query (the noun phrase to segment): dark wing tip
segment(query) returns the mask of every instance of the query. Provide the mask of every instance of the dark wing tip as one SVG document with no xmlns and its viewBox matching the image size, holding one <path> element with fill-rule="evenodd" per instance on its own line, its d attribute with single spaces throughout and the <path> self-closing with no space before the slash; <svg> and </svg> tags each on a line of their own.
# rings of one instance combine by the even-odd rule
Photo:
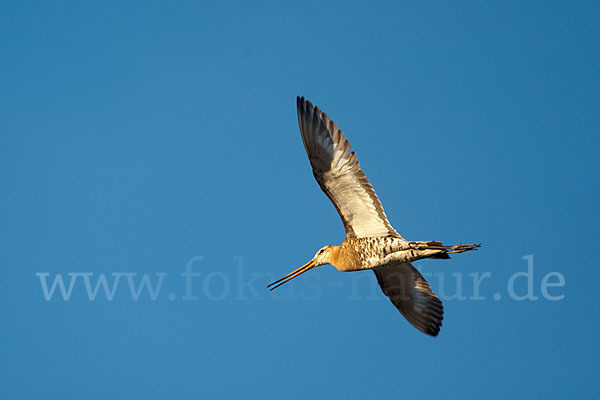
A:
<svg viewBox="0 0 600 400">
<path fill-rule="evenodd" d="M 412 324 L 424 333 L 434 337 L 438 336 L 440 331 L 443 324 L 443 307 L 441 301 L 436 297 L 437 302 L 436 306 L 436 315 L 429 313 L 424 316 L 427 320 L 427 324 L 421 328 L 413 322 L 409 320 Z M 438 304 L 440 308 L 437 308 Z"/>
<path fill-rule="evenodd" d="M 306 113 L 312 114 L 322 121 L 324 117 L 327 118 L 327 115 L 321 111 L 321 110 L 318 106 L 314 106 L 310 101 L 306 99 L 302 96 L 297 96 L 297 107 L 299 115 Z"/>
<path fill-rule="evenodd" d="M 444 313 L 442 302 L 434 295 L 427 299 L 427 303 L 424 309 L 419 311 L 407 309 L 403 307 L 399 307 L 395 304 L 399 310 L 412 325 L 420 331 L 426 334 L 434 337 L 438 336 L 439 333 L 443 324 L 443 311 Z"/>
<path fill-rule="evenodd" d="M 312 103 L 308 100 L 306 99 L 302 96 L 297 96 L 297 106 L 299 113 L 301 109 L 302 110 L 309 110 L 314 108 Z"/>
</svg>

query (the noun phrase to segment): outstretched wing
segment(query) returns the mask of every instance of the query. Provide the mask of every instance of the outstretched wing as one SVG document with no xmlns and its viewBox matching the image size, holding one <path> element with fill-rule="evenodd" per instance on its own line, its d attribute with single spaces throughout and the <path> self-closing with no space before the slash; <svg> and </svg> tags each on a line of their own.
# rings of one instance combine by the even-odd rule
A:
<svg viewBox="0 0 600 400">
<path fill-rule="evenodd" d="M 393 263 L 373 270 L 381 287 L 383 292 L 411 324 L 421 331 L 432 336 L 437 336 L 442 325 L 443 315 L 443 306 L 441 301 L 433 292 L 429 284 L 416 268 L 407 262 L 402 262 L 398 263 Z"/>
<path fill-rule="evenodd" d="M 297 97 L 297 105 L 299 124 L 303 142 L 311 164 L 315 178 L 323 191 L 333 203 L 342 219 L 348 237 L 369 237 L 390 236 L 401 237 L 389 223 L 382 206 L 373 188 L 361 169 L 355 152 L 350 152 L 351 146 L 338 126 L 327 115 L 302 97 Z"/>
</svg>

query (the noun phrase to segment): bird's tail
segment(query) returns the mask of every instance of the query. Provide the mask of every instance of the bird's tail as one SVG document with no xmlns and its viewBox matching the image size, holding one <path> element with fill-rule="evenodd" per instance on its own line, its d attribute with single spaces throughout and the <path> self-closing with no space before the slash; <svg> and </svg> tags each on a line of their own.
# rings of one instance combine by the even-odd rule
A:
<svg viewBox="0 0 600 400">
<path fill-rule="evenodd" d="M 440 259 L 448 259 L 450 258 L 449 254 L 466 252 L 467 251 L 475 250 L 482 245 L 480 244 L 460 244 L 452 246 L 445 246 L 439 241 L 417 241 L 413 242 L 410 242 L 411 249 L 416 250 L 419 255 L 419 259 L 427 258 Z"/>
</svg>

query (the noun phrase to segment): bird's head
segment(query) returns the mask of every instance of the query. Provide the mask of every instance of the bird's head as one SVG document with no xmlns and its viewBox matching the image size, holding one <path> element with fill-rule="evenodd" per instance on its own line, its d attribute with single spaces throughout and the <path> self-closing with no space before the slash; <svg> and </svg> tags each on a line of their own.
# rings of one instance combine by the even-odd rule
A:
<svg viewBox="0 0 600 400">
<path fill-rule="evenodd" d="M 323 265 L 328 264 L 330 264 L 330 258 L 332 250 L 335 247 L 331 245 L 327 245 L 323 247 L 315 254 L 315 255 L 311 261 L 315 264 L 314 267 Z"/>
<path fill-rule="evenodd" d="M 333 249 L 337 246 L 327 245 L 322 247 L 309 262 L 287 275 L 277 281 L 276 281 L 267 286 L 272 290 L 280 286 L 294 278 L 302 274 L 315 267 L 331 263 L 331 256 Z"/>
</svg>

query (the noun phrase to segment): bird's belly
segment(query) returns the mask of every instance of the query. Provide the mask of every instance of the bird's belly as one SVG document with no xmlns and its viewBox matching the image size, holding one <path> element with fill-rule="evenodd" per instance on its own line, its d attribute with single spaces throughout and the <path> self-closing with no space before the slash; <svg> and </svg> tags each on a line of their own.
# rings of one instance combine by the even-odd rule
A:
<svg viewBox="0 0 600 400">
<path fill-rule="evenodd" d="M 379 267 L 384 266 L 392 262 L 412 262 L 415 258 L 413 252 L 410 250 L 401 250 L 388 254 L 381 258 L 370 260 L 370 268 L 375 268 Z"/>
<path fill-rule="evenodd" d="M 337 268 L 346 272 L 356 271 L 372 269 L 384 266 L 392 262 L 412 261 L 412 257 L 409 251 L 402 250 L 404 251 L 398 251 L 387 255 L 383 255 L 363 256 L 359 262 L 354 263 L 345 265 L 343 268 Z"/>
</svg>

